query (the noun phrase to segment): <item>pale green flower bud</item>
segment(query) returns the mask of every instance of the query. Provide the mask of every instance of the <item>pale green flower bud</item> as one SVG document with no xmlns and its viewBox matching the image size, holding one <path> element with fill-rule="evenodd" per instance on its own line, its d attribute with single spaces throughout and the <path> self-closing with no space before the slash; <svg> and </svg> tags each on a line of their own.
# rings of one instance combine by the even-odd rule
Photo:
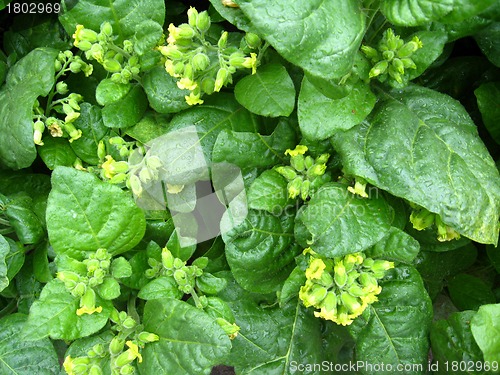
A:
<svg viewBox="0 0 500 375">
<path fill-rule="evenodd" d="M 386 72 L 388 67 L 388 62 L 385 60 L 383 60 L 379 62 L 370 70 L 369 75 L 370 78 L 376 77 Z"/>
<path fill-rule="evenodd" d="M 103 63 L 103 67 L 108 71 L 112 73 L 120 72 L 122 69 L 122 67 L 119 62 L 115 59 L 105 59 Z"/>
<path fill-rule="evenodd" d="M 182 286 L 186 285 L 189 283 L 186 272 L 185 271 L 181 269 L 176 269 L 173 275 L 174 277 L 174 278 L 179 285 Z"/>
<path fill-rule="evenodd" d="M 292 155 L 290 162 L 291 165 L 295 170 L 300 172 L 305 170 L 305 159 L 303 155 L 302 154 Z"/>
<path fill-rule="evenodd" d="M 133 318 L 129 317 L 127 317 L 123 322 L 122 324 L 124 328 L 130 329 L 134 328 L 137 324 L 137 323 Z"/>
<path fill-rule="evenodd" d="M 201 87 L 200 87 L 202 91 L 209 95 L 213 93 L 215 89 L 215 80 L 212 78 L 210 77 L 206 77 L 208 78 L 204 78 L 201 83 Z"/>
<path fill-rule="evenodd" d="M 245 36 L 245 40 L 247 44 L 250 48 L 255 49 L 257 48 L 261 45 L 262 41 L 260 37 L 256 34 L 249 32 L 247 32 Z"/>
<path fill-rule="evenodd" d="M 180 50 L 179 50 L 177 45 L 169 45 L 165 46 L 162 46 L 158 48 L 158 49 L 162 55 L 173 60 L 179 60 L 183 59 L 184 55 Z"/>
<path fill-rule="evenodd" d="M 192 57 L 191 63 L 194 69 L 195 70 L 202 71 L 206 69 L 209 65 L 210 64 L 210 60 L 208 56 L 203 53 L 199 53 Z"/>
<path fill-rule="evenodd" d="M 400 59 L 396 58 L 397 59 L 393 59 L 392 64 L 397 71 L 401 74 L 404 74 L 405 71 L 404 64 Z"/>
<path fill-rule="evenodd" d="M 394 58 L 395 54 L 394 51 L 388 50 L 390 51 L 385 51 L 382 53 L 383 59 L 390 61 Z"/>
<path fill-rule="evenodd" d="M 175 259 L 171 252 L 166 248 L 165 247 L 162 251 L 162 264 L 164 268 L 169 269 L 173 269 L 174 267 L 174 261 Z"/>
<path fill-rule="evenodd" d="M 304 180 L 302 183 L 300 190 L 301 192 L 301 196 L 302 200 L 306 200 L 308 197 L 311 184 L 312 183 L 308 180 Z"/>
<path fill-rule="evenodd" d="M 134 175 L 130 175 L 128 182 L 129 182 L 130 188 L 135 196 L 140 197 L 143 191 L 142 185 L 140 179 L 137 175 L 133 174 Z"/>
<path fill-rule="evenodd" d="M 376 49 L 373 48 L 369 46 L 363 45 L 362 47 L 361 45 L 361 50 L 365 55 L 365 56 L 373 61 L 375 61 L 379 60 L 379 55 Z"/>
<path fill-rule="evenodd" d="M 219 92 L 224 85 L 225 85 L 228 80 L 229 74 L 228 70 L 225 68 L 220 68 L 217 73 L 215 83 L 214 91 Z"/>
<path fill-rule="evenodd" d="M 101 33 L 109 37 L 113 35 L 113 30 L 112 25 L 108 22 L 104 22 L 103 24 L 102 22 L 100 29 Z"/>
<path fill-rule="evenodd" d="M 287 188 L 289 195 L 290 199 L 295 199 L 300 193 L 303 180 L 301 176 L 297 176 L 297 177 L 288 183 Z"/>
<path fill-rule="evenodd" d="M 196 26 L 200 32 L 204 33 L 205 32 L 210 28 L 211 23 L 210 18 L 207 11 L 202 11 L 204 12 L 199 13 L 196 22 Z"/>
<path fill-rule="evenodd" d="M 83 40 L 76 43 L 76 47 L 82 51 L 87 52 L 85 51 L 89 51 L 92 47 L 92 43 L 88 41 L 84 40 Z"/>
<path fill-rule="evenodd" d="M 425 229 L 429 227 L 434 223 L 436 215 L 427 210 L 423 208 L 421 209 L 412 211 L 411 215 L 410 216 L 410 221 L 413 225 L 413 229 L 414 228 L 420 231 Z"/>
<path fill-rule="evenodd" d="M 218 41 L 218 46 L 221 50 L 225 49 L 227 45 L 228 33 L 229 32 L 225 31 L 221 34 L 221 36 Z"/>
<path fill-rule="evenodd" d="M 280 166 L 275 168 L 276 172 L 277 172 L 284 177 L 289 181 L 294 179 L 297 175 L 296 171 L 291 167 L 287 166 Z"/>
<path fill-rule="evenodd" d="M 149 343 L 154 342 L 159 340 L 159 336 L 153 333 L 152 333 L 144 331 L 140 333 L 139 332 L 138 339 L 139 340 L 145 343 Z"/>
<path fill-rule="evenodd" d="M 198 15 L 198 11 L 193 7 L 190 7 L 188 11 L 187 12 L 189 26 L 196 27 Z"/>
<path fill-rule="evenodd" d="M 359 299 L 356 297 L 351 296 L 350 294 L 346 292 L 342 292 L 340 296 L 342 303 L 348 310 L 351 314 L 359 314 L 363 309 Z"/>
<path fill-rule="evenodd" d="M 339 288 L 342 288 L 347 282 L 348 277 L 346 271 L 344 264 L 340 261 L 336 263 L 334 267 L 334 278 L 335 282 Z"/>
<path fill-rule="evenodd" d="M 183 39 L 191 39 L 194 37 L 195 33 L 195 32 L 191 26 L 187 24 L 182 24 L 177 28 L 178 30 L 178 38 Z"/>
</svg>

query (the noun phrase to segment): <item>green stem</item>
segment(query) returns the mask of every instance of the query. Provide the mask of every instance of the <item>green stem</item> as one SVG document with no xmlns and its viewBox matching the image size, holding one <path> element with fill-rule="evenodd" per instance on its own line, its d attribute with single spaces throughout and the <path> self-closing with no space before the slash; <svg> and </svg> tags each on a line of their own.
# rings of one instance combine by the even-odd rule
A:
<svg viewBox="0 0 500 375">
<path fill-rule="evenodd" d="M 203 307 L 198 296 L 197 295 L 196 290 L 195 292 L 194 287 L 190 293 L 194 301 L 197 308 L 202 309 Z"/>
<path fill-rule="evenodd" d="M 136 301 L 137 297 L 136 295 L 132 295 L 129 299 L 127 305 L 127 311 L 128 315 L 132 317 L 135 321 L 136 319 L 137 324 L 140 324 L 141 320 L 139 315 L 136 309 Z"/>
<path fill-rule="evenodd" d="M 16 299 L 12 299 L 1 311 L 0 309 L 0 318 L 2 318 L 5 316 L 9 315 L 14 312 L 17 308 L 17 301 Z"/>
<path fill-rule="evenodd" d="M 131 57 L 131 55 L 121 48 L 113 44 L 109 44 L 108 47 L 110 49 L 116 52 L 121 54 L 128 59 L 132 58 Z"/>
</svg>

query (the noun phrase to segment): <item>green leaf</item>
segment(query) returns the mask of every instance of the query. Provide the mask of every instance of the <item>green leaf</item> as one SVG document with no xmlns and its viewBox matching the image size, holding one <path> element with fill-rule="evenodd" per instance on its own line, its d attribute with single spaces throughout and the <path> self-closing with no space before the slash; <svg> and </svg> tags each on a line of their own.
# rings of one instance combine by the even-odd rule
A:
<svg viewBox="0 0 500 375">
<path fill-rule="evenodd" d="M 157 374 L 210 374 L 212 366 L 222 363 L 229 353 L 231 346 L 230 340 L 214 319 L 202 311 L 185 302 L 172 299 L 150 300 L 145 304 L 143 324 L 146 331 L 154 333 L 160 336 L 159 341 L 148 344 L 142 351 L 143 362 L 138 365 L 139 373 L 144 375 Z M 189 329 L 179 329 L 187 324 L 189 325 Z"/>
<path fill-rule="evenodd" d="M 9 244 L 5 238 L 1 235 L 0 236 L 0 292 L 4 290 L 9 284 L 9 280 L 7 276 L 7 270 L 8 270 L 6 262 L 6 258 L 10 252 L 10 248 Z"/>
<path fill-rule="evenodd" d="M 249 210 L 248 214 L 243 223 L 227 232 L 223 232 L 222 237 L 226 245 L 226 257 L 235 278 L 244 289 L 258 293 L 270 293 L 279 290 L 291 271 L 294 267 L 294 257 L 300 252 L 300 248 L 294 243 L 293 228 L 294 220 L 292 215 L 275 216 L 263 211 Z M 226 212 L 221 222 L 221 228 L 225 227 L 229 219 L 228 211 Z"/>
<path fill-rule="evenodd" d="M 499 40 L 500 34 L 500 22 L 494 22 L 490 26 L 483 29 L 478 33 L 474 37 L 478 45 L 483 52 L 491 63 L 500 68 L 500 44 Z"/>
<path fill-rule="evenodd" d="M 297 297 L 281 306 L 270 307 L 261 302 L 264 296 L 250 294 L 239 287 L 237 283 L 228 275 L 228 287 L 221 292 L 220 297 L 227 302 L 233 312 L 236 319 L 236 323 L 241 329 L 236 337 L 232 342 L 233 348 L 227 364 L 234 366 L 237 374 L 267 375 L 272 374 L 290 375 L 299 373 L 312 375 L 319 373 L 310 368 L 299 372 L 297 365 L 302 364 L 318 364 L 327 358 L 321 347 L 322 343 L 321 332 L 322 323 L 320 319 L 314 317 L 312 311 L 305 308 Z"/>
<path fill-rule="evenodd" d="M 478 106 L 482 116 L 483 122 L 493 139 L 500 145 L 500 123 L 498 120 L 500 117 L 500 107 L 498 103 L 500 103 L 500 82 L 491 82 L 480 85 L 474 92 L 477 99 Z"/>
<path fill-rule="evenodd" d="M 45 285 L 40 295 L 39 299 L 35 301 L 31 307 L 29 316 L 24 331 L 25 337 L 31 340 L 37 340 L 49 336 L 53 339 L 73 340 L 90 335 L 100 330 L 107 322 L 112 306 L 110 302 L 102 300 L 98 295 L 96 298 L 96 306 L 102 306 L 102 313 L 84 314 L 79 316 L 75 313 L 79 307 L 80 298 L 74 296 L 68 291 L 60 280 L 54 279 Z"/>
<path fill-rule="evenodd" d="M 204 272 L 201 276 L 196 278 L 196 287 L 199 288 L 202 293 L 207 294 L 217 294 L 226 287 L 227 283 L 226 279 L 216 277 L 210 273 Z"/>
<path fill-rule="evenodd" d="M 51 341 L 47 338 L 35 341 L 27 340 L 23 338 L 21 333 L 27 318 L 24 314 L 13 314 L 5 317 L 0 320 L 0 373 L 7 375 L 31 375 L 35 374 L 40 375 L 58 375 L 60 367 L 57 354 Z"/>
<path fill-rule="evenodd" d="M 52 170 L 58 166 L 72 166 L 74 163 L 77 157 L 67 139 L 63 138 L 57 138 L 46 136 L 43 141 L 45 145 L 38 147 L 38 152 L 40 156 L 48 168 Z"/>
<path fill-rule="evenodd" d="M 345 173 L 362 177 L 370 183 L 396 196 L 404 198 L 440 215 L 444 222 L 464 236 L 478 242 L 496 244 L 498 240 L 497 220 L 500 207 L 500 176 L 493 160 L 478 135 L 477 128 L 463 107 L 456 101 L 447 96 L 426 88 L 413 85 L 398 91 L 394 91 L 378 104 L 368 121 L 333 137 L 333 145 L 340 154 L 343 161 Z"/>
<path fill-rule="evenodd" d="M 13 196 L 5 205 L 5 209 L 4 213 L 10 224 L 15 231 L 21 243 L 26 244 L 34 244 L 40 242 L 45 236 L 45 232 L 42 221 L 38 217 L 33 210 L 33 199 L 24 193 L 19 194 L 21 195 Z"/>
<path fill-rule="evenodd" d="M 76 155 L 83 161 L 92 165 L 97 165 L 100 161 L 98 155 L 98 145 L 100 140 L 109 132 L 109 128 L 105 127 L 102 120 L 101 110 L 100 107 L 86 103 L 82 103 L 80 106 L 80 116 L 74 123 L 76 128 L 82 131 L 82 136 L 78 139 L 73 141 L 70 145 Z"/>
<path fill-rule="evenodd" d="M 249 208 L 257 210 L 264 210 L 279 216 L 285 206 L 292 201 L 288 197 L 287 182 L 279 173 L 274 170 L 266 170 L 258 177 L 253 182 L 248 191 L 247 199 Z"/>
<path fill-rule="evenodd" d="M 448 289 L 451 299 L 456 307 L 460 310 L 477 310 L 481 305 L 495 303 L 496 299 L 494 294 L 489 286 L 485 284 L 485 282 L 478 278 L 471 275 L 462 273 L 455 276 L 448 281 Z"/>
<path fill-rule="evenodd" d="M 128 94 L 132 87 L 132 84 L 127 84 L 119 83 L 115 82 L 109 78 L 101 80 L 97 86 L 95 95 L 97 103 L 103 106 L 114 103 L 124 98 Z"/>
<path fill-rule="evenodd" d="M 119 297 L 121 293 L 120 286 L 117 280 L 111 277 L 105 277 L 102 284 L 98 285 L 95 290 L 101 298 L 107 300 L 111 300 L 115 299 Z"/>
<path fill-rule="evenodd" d="M 6 256 L 5 261 L 7 265 L 8 270 L 7 271 L 7 276 L 9 280 L 12 280 L 18 273 L 21 269 L 25 261 L 25 250 L 21 243 L 15 242 L 9 238 L 4 238 L 8 242 L 10 249 L 10 253 Z"/>
<path fill-rule="evenodd" d="M 57 167 L 52 174 L 52 182 L 53 188 L 49 196 L 47 208 L 47 227 L 51 244 L 57 254 L 66 254 L 78 259 L 82 258 L 86 252 L 104 248 L 114 255 L 130 250 L 141 240 L 145 230 L 145 219 L 142 210 L 136 206 L 130 195 L 115 186 L 99 180 L 94 176 L 88 173 L 65 167 Z"/>
<path fill-rule="evenodd" d="M 111 271 L 111 275 L 115 278 L 123 278 L 130 277 L 132 274 L 132 268 L 128 260 L 123 257 L 119 257 L 112 260 L 110 271 Z"/>
<path fill-rule="evenodd" d="M 242 107 L 235 101 L 234 96 L 219 94 L 211 100 L 207 99 L 203 105 L 194 107 L 179 113 L 173 118 L 170 124 L 170 131 L 175 131 L 186 132 L 190 134 L 189 139 L 191 139 L 191 127 L 195 126 L 197 138 L 194 144 L 184 144 L 183 147 L 186 153 L 193 153 L 195 149 L 201 145 L 206 160 L 212 160 L 212 152 L 216 140 L 219 133 L 226 129 L 241 132 L 256 132 L 256 117 Z M 172 164 L 183 164 L 181 160 L 172 160 Z"/>
<path fill-rule="evenodd" d="M 118 101 L 107 105 L 102 108 L 102 117 L 104 125 L 111 128 L 127 128 L 132 126 L 139 122 L 139 121 L 143 116 L 148 106 L 147 98 L 141 86 L 135 85 L 127 94 L 125 97 Z"/>
<path fill-rule="evenodd" d="M 143 118 L 135 125 L 130 128 L 126 129 L 126 134 L 138 141 L 145 144 L 163 135 L 167 132 L 169 118 L 168 116 L 159 114 L 153 111 L 147 111 Z"/>
<path fill-rule="evenodd" d="M 163 66 L 158 66 L 145 73 L 142 79 L 142 83 L 150 105 L 156 112 L 163 113 L 175 113 L 188 108 L 190 106 L 186 103 L 185 96 L 190 94 L 188 90 L 182 90 L 177 87 L 176 79 L 167 74 Z"/>
<path fill-rule="evenodd" d="M 170 236 L 166 246 L 171 252 L 174 257 L 179 258 L 184 261 L 186 261 L 191 258 L 196 249 L 196 245 L 186 246 L 188 247 L 182 247 L 180 242 L 178 230 L 174 230 Z"/>
<path fill-rule="evenodd" d="M 36 157 L 36 149 L 33 140 L 32 109 L 37 97 L 47 95 L 53 86 L 55 73 L 54 64 L 58 51 L 50 49 L 40 48 L 32 51 L 26 56 L 20 60 L 9 70 L 5 85 L 0 88 L 0 132 L 2 136 L 0 140 L 0 160 L 4 165 L 13 169 L 20 169 L 30 166 Z"/>
<path fill-rule="evenodd" d="M 152 20 L 145 20 L 136 26 L 135 30 L 134 41 L 134 51 L 140 56 L 153 49 L 157 44 L 161 38 L 163 33 L 163 29 L 161 24 Z"/>
<path fill-rule="evenodd" d="M 500 304 L 492 304 L 490 305 L 485 305 L 481 306 L 476 314 L 471 321 L 471 327 L 472 333 L 476 342 L 483 353 L 485 362 L 500 362 Z"/>
<path fill-rule="evenodd" d="M 468 245 L 458 249 L 442 252 L 421 251 L 417 256 L 414 263 L 421 275 L 431 298 L 434 299 L 444 286 L 444 279 L 468 268 L 474 263 L 477 257 L 477 251 L 473 245 Z"/>
<path fill-rule="evenodd" d="M 455 1 L 453 0 L 383 0 L 381 3 L 381 11 L 388 20 L 394 25 L 407 26 L 417 26 L 425 24 L 431 21 L 437 20 L 452 11 Z"/>
<path fill-rule="evenodd" d="M 391 227 L 385 237 L 375 244 L 373 248 L 367 250 L 367 255 L 373 258 L 379 258 L 392 261 L 407 263 L 411 264 L 420 250 L 420 245 L 414 238 L 398 228 Z"/>
<path fill-rule="evenodd" d="M 374 107 L 376 99 L 375 95 L 371 91 L 368 85 L 360 81 L 356 83 L 348 95 L 339 99 L 332 99 L 324 95 L 304 76 L 298 100 L 298 116 L 300 128 L 303 135 L 310 140 L 322 140 L 330 137 L 340 130 L 347 130 L 364 120 Z"/>
<path fill-rule="evenodd" d="M 364 23 L 365 15 L 361 12 L 359 2 L 354 0 L 339 0 L 335 2 L 327 2 L 320 0 L 313 0 L 305 2 L 298 0 L 279 0 L 271 2 L 264 0 L 239 0 L 238 4 L 245 15 L 250 19 L 253 30 L 271 44 L 284 58 L 313 75 L 327 79 L 339 78 L 345 74 L 349 73 L 364 34 Z"/>
<path fill-rule="evenodd" d="M 370 306 L 364 314 L 355 320 L 350 329 L 356 339 L 356 360 L 368 363 L 377 363 L 392 364 L 395 368 L 398 364 L 407 365 L 421 364 L 426 369 L 429 351 L 428 336 L 433 314 L 430 299 L 426 292 L 419 274 L 412 266 L 400 266 L 389 271 L 385 279 L 381 282 L 382 292 L 378 297 L 379 301 Z M 362 370 L 362 374 L 376 374 L 380 372 L 367 368 Z"/>
<path fill-rule="evenodd" d="M 295 230 L 295 235 L 298 242 L 304 247 L 310 247 L 315 251 L 328 257 L 338 256 L 363 251 L 382 239 L 389 231 L 392 218 L 392 211 L 389 205 L 378 194 L 372 198 L 362 198 L 347 191 L 347 186 L 336 183 L 329 183 L 322 186 L 312 197 L 308 204 L 300 208 L 297 215 Z"/>
<path fill-rule="evenodd" d="M 446 320 L 439 320 L 433 323 L 430 333 L 430 337 L 434 361 L 439 363 L 443 367 L 445 362 L 450 362 L 455 361 L 467 363 L 470 361 L 477 362 L 483 361 L 482 353 L 475 341 L 472 335 L 471 326 L 471 321 L 477 312 L 471 311 L 464 311 L 451 314 Z M 442 367 L 440 373 L 446 373 Z"/>
<path fill-rule="evenodd" d="M 295 90 L 293 82 L 285 67 L 283 65 L 275 63 L 271 63 L 258 68 L 256 73 L 243 78 L 235 85 L 234 92 L 237 101 L 250 111 L 258 115 L 272 117 L 285 116 L 289 116 L 293 110 L 295 105 Z"/>
<path fill-rule="evenodd" d="M 234 25 L 239 29 L 243 31 L 250 31 L 250 21 L 241 10 L 239 7 L 230 7 L 226 6 L 219 0 L 210 0 L 211 5 L 214 7 L 217 12 L 229 22 Z"/>
<path fill-rule="evenodd" d="M 450 12 L 444 17 L 440 19 L 440 22 L 449 23 L 456 23 L 461 22 L 467 19 L 479 14 L 484 11 L 489 7 L 494 4 L 495 4 L 496 0 L 453 0 L 453 6 Z"/>
<path fill-rule="evenodd" d="M 162 276 L 151 281 L 141 288 L 139 292 L 138 297 L 145 300 L 159 299 L 164 298 L 180 299 L 184 294 L 179 290 L 178 285 L 175 280 L 172 276 Z"/>
<path fill-rule="evenodd" d="M 47 283 L 53 279 L 49 264 L 48 256 L 49 246 L 48 241 L 44 241 L 35 248 L 33 256 L 33 273 L 37 281 L 43 283 Z"/>
<path fill-rule="evenodd" d="M 165 19 L 165 5 L 163 0 L 139 0 L 133 3 L 113 0 L 105 3 L 101 0 L 79 0 L 70 9 L 67 2 L 62 3 L 62 10 L 59 20 L 69 35 L 74 33 L 77 24 L 81 24 L 88 28 L 99 32 L 101 23 L 105 22 L 110 22 L 113 28 L 114 34 L 119 36 L 120 41 L 134 36 L 137 25 L 146 20 L 152 20 L 163 26 Z"/>
<path fill-rule="evenodd" d="M 237 132 L 229 130 L 225 130 L 220 132 L 213 148 L 212 158 L 213 162 L 222 162 L 224 161 L 235 164 L 241 168 L 262 168 L 271 167 L 277 164 L 281 164 L 285 162 L 284 153 L 288 148 L 292 149 L 296 143 L 296 138 L 295 131 L 284 121 L 278 123 L 274 132 L 270 135 L 264 135 L 254 132 Z"/>
</svg>

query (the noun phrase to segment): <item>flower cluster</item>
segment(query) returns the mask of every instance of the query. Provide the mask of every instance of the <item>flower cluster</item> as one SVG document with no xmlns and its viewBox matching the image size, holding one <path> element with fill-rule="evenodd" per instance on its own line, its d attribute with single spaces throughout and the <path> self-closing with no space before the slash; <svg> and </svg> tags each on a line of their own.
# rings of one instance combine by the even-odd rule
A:
<svg viewBox="0 0 500 375">
<path fill-rule="evenodd" d="M 64 270 L 57 273 L 57 278 L 64 282 L 65 286 L 71 293 L 74 297 L 80 297 L 80 307 L 76 313 L 78 315 L 99 313 L 103 310 L 101 306 L 96 307 L 96 294 L 94 288 L 100 285 L 104 282 L 104 278 L 108 276 L 111 263 L 111 255 L 104 249 L 100 248 L 96 252 L 89 255 L 89 257 L 82 262 L 86 267 L 86 274 L 82 275 L 76 272 Z"/>
<path fill-rule="evenodd" d="M 131 363 L 134 361 L 142 362 L 142 356 L 140 352 L 140 348 L 144 348 L 145 345 L 159 340 L 159 336 L 155 334 L 142 330 L 142 326 L 124 311 L 113 310 L 110 317 L 111 321 L 115 323 L 111 328 L 117 334 L 110 340 L 107 351 L 104 345 L 100 343 L 95 345 L 88 351 L 86 356 L 76 357 L 67 356 L 63 364 L 64 369 L 68 375 L 100 375 L 104 373 L 102 366 L 104 361 L 110 361 L 111 375 L 128 375 L 135 374 L 135 366 Z"/>
<path fill-rule="evenodd" d="M 442 242 L 460 238 L 460 234 L 452 228 L 445 224 L 443 222 L 440 216 L 434 213 L 433 213 L 422 207 L 412 204 L 413 209 L 410 215 L 410 221 L 415 229 L 420 231 L 428 228 L 435 224 L 437 231 L 438 236 L 437 239 Z"/>
<path fill-rule="evenodd" d="M 392 86 L 397 88 L 406 86 L 408 82 L 408 76 L 405 69 L 416 69 L 416 65 L 411 57 L 415 51 L 423 47 L 422 43 L 416 35 L 411 41 L 406 43 L 397 35 L 395 35 L 393 29 L 387 29 L 384 33 L 382 38 L 379 43 L 377 49 L 364 45 L 361 48 L 362 51 L 374 64 L 369 73 L 370 78 L 377 77 L 379 81 L 383 82 L 387 81 Z"/>
<path fill-rule="evenodd" d="M 394 267 L 394 263 L 389 261 L 366 258 L 363 253 L 356 253 L 330 259 L 321 257 L 309 248 L 304 253 L 310 253 L 309 263 L 305 273 L 307 279 L 305 284 L 300 288 L 299 297 L 307 308 L 312 306 L 320 310 L 314 312 L 315 316 L 346 326 L 351 324 L 356 317 L 360 316 L 369 305 L 376 301 L 382 289 L 377 280 L 383 278 L 387 270 Z"/>
<path fill-rule="evenodd" d="M 115 44 L 117 37 L 113 35 L 113 30 L 112 25 L 108 22 L 103 22 L 100 27 L 100 32 L 98 33 L 93 30 L 85 28 L 83 25 L 77 25 L 75 33 L 73 35 L 75 48 L 76 47 L 85 52 L 86 59 L 95 60 L 104 67 L 105 70 L 112 73 L 111 78 L 114 82 L 126 84 L 137 77 L 140 72 L 140 63 L 139 56 L 135 54 L 133 42 L 129 40 L 125 40 L 119 45 Z"/>
<path fill-rule="evenodd" d="M 310 156 L 304 156 L 308 149 L 306 145 L 298 145 L 292 150 L 289 149 L 285 151 L 285 155 L 290 155 L 290 162 L 291 166 L 281 166 L 274 168 L 277 172 L 287 179 L 288 183 L 287 187 L 290 199 L 294 199 L 299 195 L 303 200 L 307 200 L 317 189 L 330 179 L 330 175 L 325 175 L 326 168 L 326 164 L 330 156 L 329 154 L 323 154 L 315 159 Z"/>
<path fill-rule="evenodd" d="M 45 109 L 41 107 L 38 99 L 35 103 L 33 109 L 33 137 L 34 143 L 40 146 L 44 145 L 42 138 L 45 129 L 48 129 L 52 137 L 64 137 L 69 138 L 69 142 L 79 139 L 82 134 L 81 130 L 75 128 L 74 123 L 80 116 L 80 108 L 79 103 L 83 102 L 83 98 L 80 94 L 72 93 L 54 101 L 54 95 L 65 95 L 69 93 L 68 85 L 63 81 L 56 81 L 68 72 L 77 73 L 82 72 L 88 77 L 93 71 L 92 65 L 85 63 L 79 56 L 75 56 L 69 49 L 68 51 L 60 52 L 55 62 L 56 84 L 49 95 L 47 105 Z M 59 113 L 65 116 L 64 120 L 56 117 Z"/>
<path fill-rule="evenodd" d="M 189 105 L 203 104 L 202 94 L 208 95 L 220 91 L 222 87 L 232 82 L 232 75 L 239 69 L 252 69 L 252 74 L 256 73 L 257 61 L 257 53 L 251 51 L 248 56 L 245 52 L 257 49 L 261 43 L 261 39 L 255 34 L 247 33 L 238 47 L 228 40 L 228 32 L 223 32 L 217 43 L 213 44 L 209 39 L 207 35 L 211 22 L 207 11 L 199 12 L 192 6 L 188 11 L 188 23 L 177 26 L 170 24 L 168 28 L 169 35 L 167 39 L 167 45 L 158 48 L 162 55 L 166 57 L 165 66 L 166 71 L 173 77 L 178 78 L 177 85 L 180 89 L 186 89 L 192 92 L 184 98 Z"/>
</svg>

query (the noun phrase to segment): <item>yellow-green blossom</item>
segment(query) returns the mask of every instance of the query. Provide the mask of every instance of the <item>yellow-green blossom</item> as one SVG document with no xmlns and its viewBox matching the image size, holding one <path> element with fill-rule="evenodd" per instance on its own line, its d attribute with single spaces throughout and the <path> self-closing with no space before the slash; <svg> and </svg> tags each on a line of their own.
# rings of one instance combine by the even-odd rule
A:
<svg viewBox="0 0 500 375">
<path fill-rule="evenodd" d="M 293 157 L 299 155 L 304 155 L 305 153 L 308 149 L 308 147 L 304 145 L 297 145 L 294 150 L 288 149 L 285 151 L 285 155 L 289 155 Z"/>
</svg>

